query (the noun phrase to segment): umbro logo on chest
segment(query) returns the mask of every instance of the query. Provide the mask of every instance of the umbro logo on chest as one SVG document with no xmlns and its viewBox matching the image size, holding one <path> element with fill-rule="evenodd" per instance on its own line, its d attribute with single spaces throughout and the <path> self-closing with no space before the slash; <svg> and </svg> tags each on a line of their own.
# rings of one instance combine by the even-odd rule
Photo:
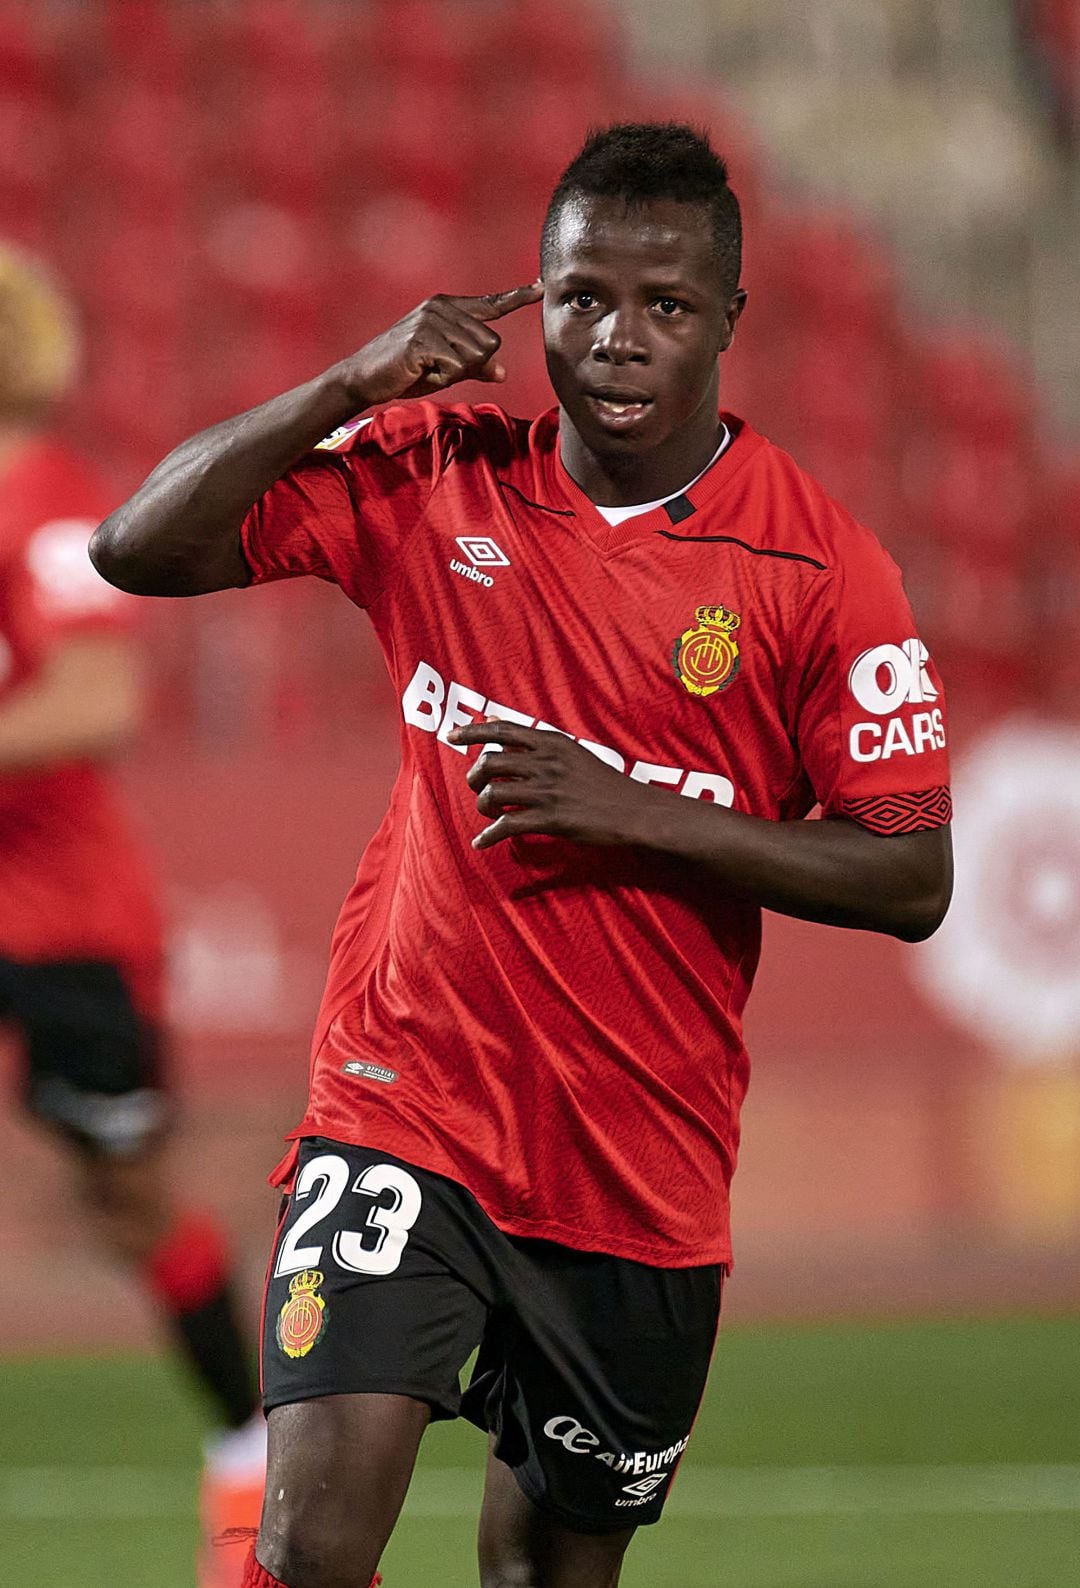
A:
<svg viewBox="0 0 1080 1588">
<path fill-rule="evenodd" d="M 456 543 L 468 561 L 463 561 L 459 558 L 450 558 L 449 565 L 451 571 L 466 579 L 489 588 L 493 586 L 494 580 L 487 570 L 507 566 L 510 560 L 494 540 L 489 537 L 465 536 L 456 538 Z"/>
</svg>

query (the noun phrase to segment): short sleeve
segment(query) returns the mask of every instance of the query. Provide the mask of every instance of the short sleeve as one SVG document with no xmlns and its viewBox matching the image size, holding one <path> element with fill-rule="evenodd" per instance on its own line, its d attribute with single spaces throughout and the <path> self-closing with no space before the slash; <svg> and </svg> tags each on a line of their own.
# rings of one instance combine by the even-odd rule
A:
<svg viewBox="0 0 1080 1588">
<path fill-rule="evenodd" d="M 255 584 L 310 574 L 339 585 L 358 606 L 369 607 L 384 590 L 403 543 L 423 515 L 433 487 L 437 465 L 436 432 L 428 404 L 415 404 L 341 427 L 277 481 L 250 510 L 241 528 L 242 548 Z"/>
<path fill-rule="evenodd" d="M 897 567 L 871 535 L 861 530 L 834 570 L 817 579 L 801 611 L 798 651 L 800 672 L 796 684 L 795 736 L 802 764 L 825 816 L 845 817 L 883 836 L 941 827 L 951 819 L 945 707 L 941 678 L 917 632 Z"/>
<path fill-rule="evenodd" d="M 41 523 L 29 536 L 21 553 L 25 572 L 24 601 L 34 607 L 43 638 L 52 644 L 74 634 L 90 632 L 126 633 L 135 628 L 140 601 L 112 586 L 100 576 L 90 560 L 88 546 L 99 517 L 70 517 L 53 518 Z"/>
</svg>

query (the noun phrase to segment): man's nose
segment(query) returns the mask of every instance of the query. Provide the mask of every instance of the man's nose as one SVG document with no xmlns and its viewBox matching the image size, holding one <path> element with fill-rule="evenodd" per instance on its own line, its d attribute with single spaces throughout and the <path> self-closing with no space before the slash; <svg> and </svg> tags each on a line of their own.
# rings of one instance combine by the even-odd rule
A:
<svg viewBox="0 0 1080 1588">
<path fill-rule="evenodd" d="M 626 311 L 612 311 L 597 323 L 591 355 L 598 362 L 620 365 L 628 363 L 648 363 L 648 350 L 636 316 Z"/>
</svg>

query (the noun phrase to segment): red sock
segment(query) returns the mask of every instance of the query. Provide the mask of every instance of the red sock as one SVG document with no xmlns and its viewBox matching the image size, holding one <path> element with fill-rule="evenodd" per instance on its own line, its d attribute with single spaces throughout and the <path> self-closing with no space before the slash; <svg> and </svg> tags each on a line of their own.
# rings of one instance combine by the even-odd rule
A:
<svg viewBox="0 0 1080 1588">
<path fill-rule="evenodd" d="M 172 1227 L 144 1260 L 144 1274 L 147 1286 L 159 1302 L 170 1312 L 186 1313 L 203 1307 L 220 1293 L 227 1280 L 228 1262 L 224 1235 L 217 1220 L 210 1214 L 184 1210 L 177 1217 Z"/>
<path fill-rule="evenodd" d="M 252 1546 L 241 1581 L 241 1588 L 286 1588 L 282 1584 L 261 1566 L 256 1559 L 254 1546 Z"/>
<path fill-rule="evenodd" d="M 254 1546 L 252 1546 L 241 1583 L 241 1588 L 287 1588 L 268 1572 L 256 1561 Z M 377 1588 L 384 1581 L 377 1572 L 371 1581 L 370 1588 Z"/>
</svg>

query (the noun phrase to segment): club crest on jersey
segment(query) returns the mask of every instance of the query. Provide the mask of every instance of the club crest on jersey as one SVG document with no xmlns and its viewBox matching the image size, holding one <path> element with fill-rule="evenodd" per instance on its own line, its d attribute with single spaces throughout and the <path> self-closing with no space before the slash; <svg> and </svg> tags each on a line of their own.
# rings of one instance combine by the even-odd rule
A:
<svg viewBox="0 0 1080 1588">
<path fill-rule="evenodd" d="M 290 1297 L 281 1308 L 276 1323 L 276 1336 L 280 1349 L 290 1358 L 297 1359 L 306 1356 L 324 1332 L 327 1320 L 325 1300 L 317 1293 L 324 1281 L 324 1276 L 319 1270 L 307 1269 L 293 1276 L 289 1286 Z"/>
<path fill-rule="evenodd" d="M 740 650 L 734 635 L 742 623 L 739 615 L 720 605 L 700 605 L 695 611 L 696 627 L 689 628 L 676 639 L 673 650 L 673 664 L 676 675 L 689 693 L 702 697 L 706 697 L 726 689 L 734 680 L 740 668 Z"/>
</svg>

